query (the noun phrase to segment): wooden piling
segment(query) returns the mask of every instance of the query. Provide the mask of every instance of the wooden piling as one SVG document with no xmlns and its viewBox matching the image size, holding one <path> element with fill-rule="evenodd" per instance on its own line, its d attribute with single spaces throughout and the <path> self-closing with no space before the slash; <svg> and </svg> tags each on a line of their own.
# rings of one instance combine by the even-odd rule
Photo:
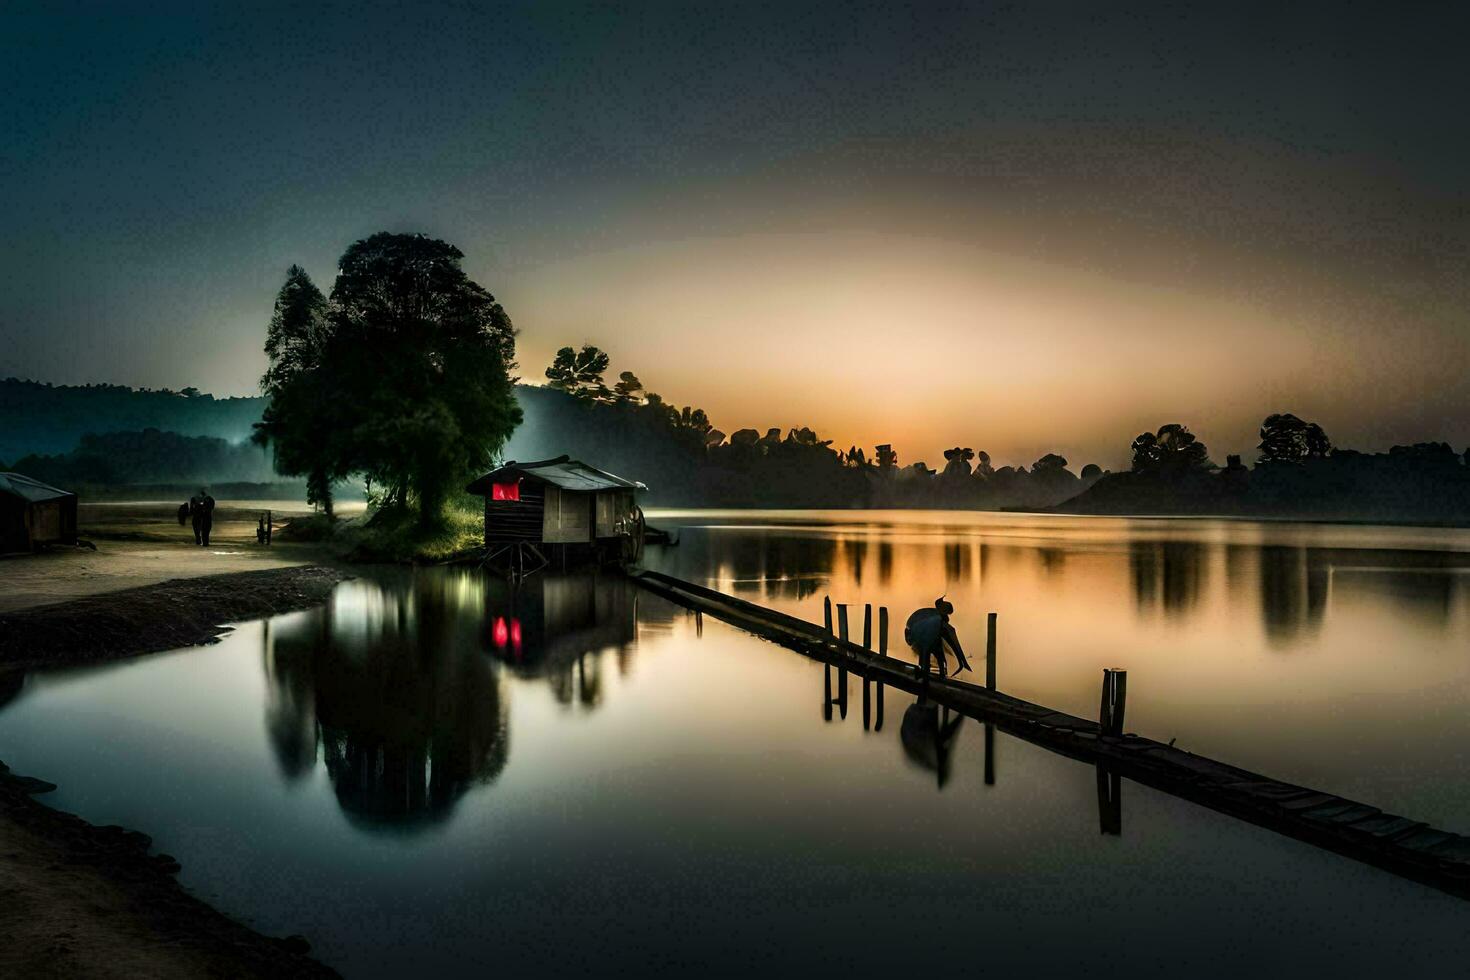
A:
<svg viewBox="0 0 1470 980">
<path fill-rule="evenodd" d="M 1098 763 L 1096 767 L 1096 779 L 1099 813 L 1100 834 L 1110 836 L 1122 836 L 1121 786 L 1121 778 L 1119 774 Z"/>
<path fill-rule="evenodd" d="M 833 630 L 833 622 L 832 603 L 829 595 L 824 598 L 824 619 L 826 631 L 830 634 Z"/>
<path fill-rule="evenodd" d="M 888 607 L 880 607 L 879 614 L 879 655 L 886 657 L 888 649 L 889 619 Z"/>
<path fill-rule="evenodd" d="M 989 612 L 987 619 L 987 649 L 986 672 L 986 689 L 990 691 L 996 691 L 997 623 L 997 612 Z"/>
<path fill-rule="evenodd" d="M 984 739 L 984 784 L 990 786 L 995 784 L 994 754 L 995 728 L 994 723 L 986 722 L 983 727 Z"/>
<path fill-rule="evenodd" d="M 839 639 L 845 644 L 848 640 L 849 636 L 848 623 L 848 606 L 844 603 L 837 604 L 838 632 Z"/>
<path fill-rule="evenodd" d="M 1122 737 L 1125 716 L 1126 698 L 1126 683 L 1127 673 L 1125 669 L 1107 668 L 1104 671 L 1099 720 L 1099 727 L 1101 734 Z"/>
<path fill-rule="evenodd" d="M 862 645 L 864 649 L 872 650 L 872 607 L 871 603 L 866 603 L 864 609 L 863 636 Z"/>
</svg>

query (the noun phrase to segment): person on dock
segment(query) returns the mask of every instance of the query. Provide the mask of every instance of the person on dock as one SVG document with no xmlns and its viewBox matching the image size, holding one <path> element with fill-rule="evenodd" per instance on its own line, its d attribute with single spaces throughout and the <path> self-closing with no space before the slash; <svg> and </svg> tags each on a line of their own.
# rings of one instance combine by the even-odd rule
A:
<svg viewBox="0 0 1470 980">
<path fill-rule="evenodd" d="M 201 487 L 198 493 L 189 499 L 188 506 L 188 511 L 191 518 L 196 545 L 208 547 L 212 525 L 212 515 L 215 505 L 215 499 L 209 495 L 206 489 Z"/>
<path fill-rule="evenodd" d="M 939 673 L 942 678 L 947 676 L 946 661 L 943 648 L 947 645 L 957 658 L 958 664 L 955 674 L 971 669 L 954 628 L 949 621 L 949 617 L 954 611 L 954 606 L 942 595 L 935 602 L 933 607 L 920 609 L 911 614 L 906 623 L 904 633 L 905 640 L 918 656 L 920 673 L 928 674 L 931 657 L 936 659 Z"/>
</svg>

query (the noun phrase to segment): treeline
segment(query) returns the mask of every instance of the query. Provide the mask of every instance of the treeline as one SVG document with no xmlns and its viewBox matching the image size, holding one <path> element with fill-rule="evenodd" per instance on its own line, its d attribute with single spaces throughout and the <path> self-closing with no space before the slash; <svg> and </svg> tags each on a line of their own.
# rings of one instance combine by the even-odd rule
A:
<svg viewBox="0 0 1470 980">
<path fill-rule="evenodd" d="M 988 453 L 960 447 L 947 451 L 942 472 L 920 461 L 904 467 L 890 445 L 877 445 L 871 457 L 857 446 L 841 452 L 807 426 L 738 429 L 728 434 L 715 427 L 704 410 L 691 406 L 678 407 L 646 388 L 634 372 L 624 371 L 611 386 L 605 381 L 610 356 L 589 344 L 580 349 L 562 348 L 546 372 L 546 388 L 521 387 L 516 391 L 525 419 L 506 447 L 506 457 L 525 460 L 565 453 L 650 485 L 649 502 L 661 505 L 752 507 L 943 507 L 986 508 L 1050 506 L 1072 497 L 1102 475 L 1095 464 L 1073 474 L 1065 458 L 1050 453 L 1028 467 L 993 467 Z"/>
<path fill-rule="evenodd" d="M 65 454 L 32 454 L 16 460 L 11 468 L 56 486 L 72 489 L 142 485 L 237 482 L 269 482 L 276 479 L 268 451 L 249 443 L 232 444 L 224 439 L 206 436 L 190 436 L 148 428 L 140 431 L 82 435 L 75 449 Z"/>
<path fill-rule="evenodd" d="M 1253 468 L 1245 468 L 1239 456 L 1228 456 L 1224 468 L 1211 461 L 1205 445 L 1182 424 L 1169 424 L 1133 440 L 1131 471 L 1109 476 L 1057 510 L 1082 514 L 1259 516 L 1309 519 L 1441 523 L 1470 523 L 1470 448 L 1460 453 L 1444 441 L 1395 446 L 1383 454 L 1335 447 L 1321 426 L 1286 412 L 1267 416 L 1259 431 L 1258 457 Z"/>
<path fill-rule="evenodd" d="M 85 434 L 104 432 L 136 432 L 151 428 L 191 436 L 212 436 L 234 442 L 248 439 L 266 404 L 263 398 L 216 398 L 191 387 L 178 391 L 107 385 L 55 385 L 10 377 L 0 382 L 0 460 L 11 461 L 34 454 L 70 453 Z"/>
</svg>

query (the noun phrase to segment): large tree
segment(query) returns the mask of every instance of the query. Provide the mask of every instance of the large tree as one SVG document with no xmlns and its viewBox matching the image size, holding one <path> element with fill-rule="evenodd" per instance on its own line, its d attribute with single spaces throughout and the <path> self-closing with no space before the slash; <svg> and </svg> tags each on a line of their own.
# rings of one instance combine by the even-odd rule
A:
<svg viewBox="0 0 1470 980">
<path fill-rule="evenodd" d="M 349 469 L 341 438 L 343 408 L 333 384 L 334 379 L 324 370 L 331 334 L 327 300 L 302 268 L 292 264 L 277 297 L 264 348 L 271 362 L 261 381 L 261 389 L 270 400 L 253 435 L 254 441 L 272 447 L 277 472 L 306 478 L 308 503 L 321 505 L 329 518 L 333 516 L 333 483 L 345 476 Z"/>
<path fill-rule="evenodd" d="M 453 245 L 421 235 L 380 233 L 352 244 L 340 259 L 338 276 L 331 295 L 329 370 L 339 372 L 349 390 L 355 419 L 350 439 L 354 468 L 386 488 L 390 499 L 399 504 L 415 501 L 423 522 L 437 518 L 451 489 L 490 463 L 523 417 L 513 394 L 515 330 L 507 313 L 488 291 L 465 275 L 459 264 L 464 255 Z"/>
</svg>

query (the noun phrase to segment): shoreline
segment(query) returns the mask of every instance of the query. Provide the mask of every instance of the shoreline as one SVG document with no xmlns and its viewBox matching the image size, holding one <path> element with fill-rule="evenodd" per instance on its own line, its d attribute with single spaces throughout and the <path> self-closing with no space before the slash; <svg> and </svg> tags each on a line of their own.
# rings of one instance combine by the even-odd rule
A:
<svg viewBox="0 0 1470 980">
<path fill-rule="evenodd" d="M 97 826 L 76 815 L 46 806 L 31 797 L 54 790 L 53 784 L 14 774 L 0 761 L 0 889 L 6 896 L 0 915 L 0 974 L 21 977 L 124 976 L 176 977 L 215 976 L 314 978 L 338 978 L 338 972 L 310 957 L 310 943 L 301 935 L 277 938 L 258 933 L 188 892 L 175 877 L 181 866 L 170 855 L 150 853 L 152 841 L 146 834 L 116 826 Z"/>
<path fill-rule="evenodd" d="M 174 877 L 181 868 L 171 855 L 150 853 L 153 841 L 144 833 L 115 826 L 99 826 L 31 798 L 57 788 L 42 780 L 14 774 L 0 761 L 0 892 L 7 896 L 0 910 L 0 974 L 20 976 L 217 976 L 329 978 L 339 974 L 309 956 L 310 943 L 300 935 L 277 939 L 257 932 L 189 893 Z M 304 565 L 178 579 L 27 608 L 0 615 L 0 704 L 31 670 L 59 669 L 120 661 L 162 651 L 212 643 L 232 628 L 226 624 L 320 605 L 348 574 L 331 567 Z"/>
<path fill-rule="evenodd" d="M 159 583 L 31 607 L 0 614 L 0 677 L 19 672 L 105 663 L 168 650 L 211 643 L 230 630 L 229 623 L 308 608 L 322 603 L 338 583 L 352 577 L 346 573 L 323 565 L 302 565 L 168 580 Z"/>
</svg>

